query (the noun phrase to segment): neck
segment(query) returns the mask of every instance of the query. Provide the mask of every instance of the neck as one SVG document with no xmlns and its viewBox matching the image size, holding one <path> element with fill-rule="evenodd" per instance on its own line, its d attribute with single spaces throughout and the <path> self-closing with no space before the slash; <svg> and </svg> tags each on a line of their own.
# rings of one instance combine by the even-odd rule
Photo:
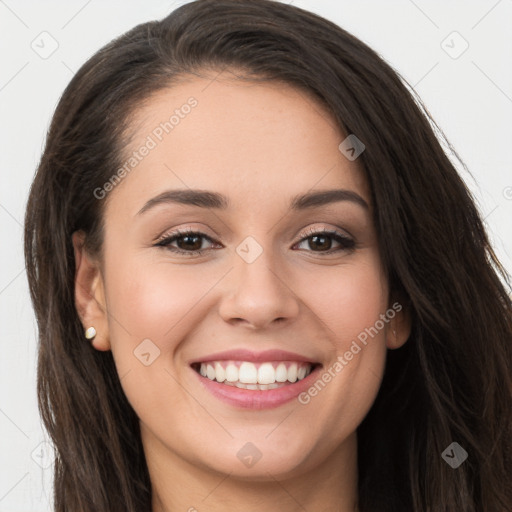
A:
<svg viewBox="0 0 512 512">
<path fill-rule="evenodd" d="M 246 477 L 239 477 L 233 472 L 227 474 L 218 472 L 201 464 L 193 464 L 173 453 L 154 440 L 143 439 L 147 462 L 151 480 L 153 497 L 152 512 L 214 512 L 277 510 L 281 512 L 296 512 L 300 510 L 320 510 L 342 512 L 357 512 L 357 435 L 355 431 L 339 448 L 320 464 L 301 473 L 296 468 L 287 475 L 279 475 L 268 472 L 253 480 Z"/>
</svg>

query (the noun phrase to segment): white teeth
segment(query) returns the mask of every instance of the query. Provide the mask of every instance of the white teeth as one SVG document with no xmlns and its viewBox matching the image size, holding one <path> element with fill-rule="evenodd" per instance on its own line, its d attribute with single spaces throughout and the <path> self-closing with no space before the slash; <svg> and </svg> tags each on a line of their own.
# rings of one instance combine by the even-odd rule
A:
<svg viewBox="0 0 512 512">
<path fill-rule="evenodd" d="M 233 383 L 225 381 L 223 385 L 228 385 L 234 387 L 236 387 L 241 389 L 262 390 L 274 389 L 280 387 L 287 385 L 285 384 L 280 384 L 276 383 L 270 384 L 246 384 L 238 382 Z"/>
<path fill-rule="evenodd" d="M 242 362 L 228 361 L 213 361 L 208 363 L 201 363 L 199 366 L 199 372 L 202 376 L 214 381 L 246 389 L 262 390 L 273 389 L 301 380 L 311 373 L 313 365 L 293 362 L 285 364 L 284 362 L 278 363 L 265 362 L 258 365 L 251 362 L 241 361 Z"/>
<path fill-rule="evenodd" d="M 212 365 L 208 364 L 207 367 L 206 372 L 208 379 L 213 380 L 214 380 L 216 376 L 216 372 Z"/>
<path fill-rule="evenodd" d="M 259 368 L 257 377 L 258 383 L 263 384 L 271 384 L 275 382 L 275 371 L 271 363 L 263 363 Z"/>
<path fill-rule="evenodd" d="M 288 368 L 288 381 L 293 383 L 294 382 L 297 380 L 297 365 L 298 364 L 294 363 Z"/>
<path fill-rule="evenodd" d="M 276 382 L 286 382 L 288 379 L 288 374 L 285 363 L 281 363 L 277 366 L 276 371 L 276 376 L 275 378 Z"/>
<path fill-rule="evenodd" d="M 239 368 L 239 375 L 238 379 L 241 383 L 252 384 L 257 384 L 258 380 L 258 371 L 256 367 L 253 363 L 247 362 L 242 362 Z"/>
<path fill-rule="evenodd" d="M 239 373 L 238 368 L 233 364 L 231 363 L 227 365 L 226 370 L 226 380 L 229 382 L 234 382 L 238 381 Z"/>
<path fill-rule="evenodd" d="M 219 382 L 224 382 L 226 379 L 226 372 L 220 363 L 216 362 L 218 363 L 215 363 L 215 376 L 214 378 Z"/>
</svg>

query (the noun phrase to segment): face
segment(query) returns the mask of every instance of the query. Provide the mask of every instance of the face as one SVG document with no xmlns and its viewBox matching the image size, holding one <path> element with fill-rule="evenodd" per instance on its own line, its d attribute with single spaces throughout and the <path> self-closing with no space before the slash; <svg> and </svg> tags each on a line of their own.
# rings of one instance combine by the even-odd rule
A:
<svg viewBox="0 0 512 512">
<path fill-rule="evenodd" d="M 125 154 L 128 170 L 106 199 L 104 251 L 101 265 L 81 252 L 76 238 L 78 270 L 77 303 L 85 325 L 94 325 L 98 333 L 93 343 L 97 350 L 111 350 L 126 396 L 139 417 L 146 455 L 156 467 L 169 465 L 207 469 L 253 479 L 299 475 L 339 458 L 355 447 L 356 431 L 376 397 L 383 373 L 387 348 L 397 348 L 408 337 L 400 305 L 391 301 L 372 219 L 370 193 L 359 160 L 349 161 L 338 148 L 344 137 L 327 111 L 304 93 L 277 82 L 255 83 L 237 81 L 224 74 L 214 79 L 193 78 L 151 97 L 132 119 L 133 136 Z M 94 301 L 80 295 L 88 288 Z"/>
</svg>

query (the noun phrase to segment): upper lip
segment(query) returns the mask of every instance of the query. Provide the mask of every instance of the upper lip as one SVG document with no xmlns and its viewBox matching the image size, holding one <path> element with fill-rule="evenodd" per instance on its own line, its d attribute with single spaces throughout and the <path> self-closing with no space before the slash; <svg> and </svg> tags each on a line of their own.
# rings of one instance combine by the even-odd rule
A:
<svg viewBox="0 0 512 512">
<path fill-rule="evenodd" d="M 284 361 L 292 361 L 305 362 L 315 364 L 315 360 L 302 355 L 286 351 L 274 349 L 260 352 L 256 352 L 245 349 L 236 349 L 232 350 L 219 352 L 194 359 L 189 362 L 190 365 L 198 363 L 226 360 L 240 361 L 257 362 Z"/>
</svg>

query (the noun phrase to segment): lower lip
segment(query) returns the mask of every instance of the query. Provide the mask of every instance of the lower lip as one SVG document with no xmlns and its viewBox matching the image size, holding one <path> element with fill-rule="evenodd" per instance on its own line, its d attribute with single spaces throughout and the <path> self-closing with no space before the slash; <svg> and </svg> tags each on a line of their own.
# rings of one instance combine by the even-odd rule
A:
<svg viewBox="0 0 512 512">
<path fill-rule="evenodd" d="M 247 409 L 271 409 L 282 405 L 292 400 L 311 386 L 316 379 L 321 367 L 320 364 L 305 378 L 292 384 L 289 384 L 278 388 L 266 390 L 255 390 L 243 389 L 227 385 L 213 381 L 201 375 L 193 369 L 192 370 L 200 380 L 201 384 L 214 396 L 224 402 L 236 407 Z"/>
</svg>

